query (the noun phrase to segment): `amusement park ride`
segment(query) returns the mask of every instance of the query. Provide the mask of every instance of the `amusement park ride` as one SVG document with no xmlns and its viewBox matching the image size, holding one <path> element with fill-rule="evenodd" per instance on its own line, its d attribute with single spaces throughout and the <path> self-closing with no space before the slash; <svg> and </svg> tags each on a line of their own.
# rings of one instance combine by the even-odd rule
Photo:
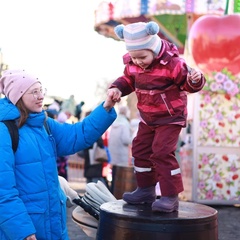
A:
<svg viewBox="0 0 240 240">
<path fill-rule="evenodd" d="M 202 92 L 190 96 L 189 122 L 190 136 L 181 151 L 181 165 L 185 188 L 182 197 L 196 202 L 214 204 L 240 204 L 240 198 L 240 45 L 240 0 L 207 0 L 130 0 L 117 0 L 112 2 L 102 1 L 95 13 L 95 29 L 99 34 L 116 39 L 113 29 L 117 24 L 125 24 L 142 21 L 146 22 L 152 20 L 158 23 L 160 28 L 160 37 L 174 43 L 187 60 L 188 64 L 197 68 L 203 72 L 208 80 Z"/>
</svg>

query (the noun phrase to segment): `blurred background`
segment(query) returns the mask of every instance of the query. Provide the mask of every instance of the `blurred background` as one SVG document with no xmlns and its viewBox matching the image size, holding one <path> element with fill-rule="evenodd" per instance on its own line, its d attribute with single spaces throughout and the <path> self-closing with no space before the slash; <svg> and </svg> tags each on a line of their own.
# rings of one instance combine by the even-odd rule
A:
<svg viewBox="0 0 240 240">
<path fill-rule="evenodd" d="M 118 0 L 108 1 L 90 0 L 86 1 L 72 0 L 0 0 L 0 71 L 9 68 L 18 68 L 25 69 L 38 75 L 48 90 L 48 94 L 45 100 L 45 107 L 60 112 L 64 112 L 67 116 L 65 120 L 69 122 L 79 121 L 84 117 L 86 112 L 90 111 L 105 98 L 108 85 L 122 73 L 123 69 L 122 57 L 126 52 L 124 43 L 116 39 L 113 29 L 116 25 L 142 21 L 146 22 L 152 20 L 158 22 L 160 29 L 159 36 L 175 44 L 189 65 L 198 69 L 203 72 L 207 79 L 206 87 L 199 93 L 189 95 L 188 113 L 188 124 L 181 134 L 178 155 L 183 177 L 185 189 L 181 197 L 186 200 L 210 204 L 224 204 L 231 205 L 240 203 L 240 106 L 240 49 L 239 45 L 240 37 L 240 0 Z M 79 156 L 69 160 L 70 180 L 79 182 L 81 177 L 79 169 L 83 169 L 83 163 Z M 131 94 L 123 99 L 115 108 L 126 104 L 129 108 L 128 120 L 138 119 L 135 94 Z M 76 106 L 81 106 L 81 116 L 76 116 Z"/>
</svg>

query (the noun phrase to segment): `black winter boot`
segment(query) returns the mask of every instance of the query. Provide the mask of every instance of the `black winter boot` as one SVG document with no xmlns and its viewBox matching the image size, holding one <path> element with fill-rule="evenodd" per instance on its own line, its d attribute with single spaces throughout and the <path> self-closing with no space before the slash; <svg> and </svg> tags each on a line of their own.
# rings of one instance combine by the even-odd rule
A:
<svg viewBox="0 0 240 240">
<path fill-rule="evenodd" d="M 135 191 L 131 192 L 127 192 L 123 194 L 123 200 L 130 204 L 137 204 L 152 203 L 155 201 L 156 197 L 155 186 L 150 186 L 152 187 L 142 188 L 138 187 Z"/>
</svg>

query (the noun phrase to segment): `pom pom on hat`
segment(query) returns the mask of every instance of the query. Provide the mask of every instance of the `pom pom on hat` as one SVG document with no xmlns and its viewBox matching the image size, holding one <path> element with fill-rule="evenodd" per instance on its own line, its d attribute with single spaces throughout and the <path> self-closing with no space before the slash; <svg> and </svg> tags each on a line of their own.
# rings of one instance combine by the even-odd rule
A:
<svg viewBox="0 0 240 240">
<path fill-rule="evenodd" d="M 121 25 L 117 25 L 114 29 L 115 34 L 116 34 L 119 39 L 124 40 L 123 29 L 124 31 L 124 26 L 122 23 Z"/>
<path fill-rule="evenodd" d="M 23 70 L 5 70 L 2 74 L 2 75 L 0 79 L 0 93 L 4 94 L 11 102 L 15 105 L 25 92 L 34 84 L 38 82 L 40 82 L 37 77 L 28 74 Z"/>
<path fill-rule="evenodd" d="M 126 45 L 126 49 L 129 51 L 140 50 L 147 49 L 153 51 L 154 55 L 157 56 L 161 48 L 162 43 L 160 37 L 157 35 L 159 31 L 159 26 L 154 22 L 152 21 L 147 23 L 141 22 L 129 24 L 125 26 L 123 24 L 119 25 L 114 28 L 114 31 L 118 38 L 125 41 Z"/>
</svg>

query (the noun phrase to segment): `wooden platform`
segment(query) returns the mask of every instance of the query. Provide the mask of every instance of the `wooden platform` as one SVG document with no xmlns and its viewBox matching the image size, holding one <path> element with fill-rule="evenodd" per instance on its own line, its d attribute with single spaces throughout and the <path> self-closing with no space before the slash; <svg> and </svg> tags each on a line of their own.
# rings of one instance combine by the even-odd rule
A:
<svg viewBox="0 0 240 240">
<path fill-rule="evenodd" d="M 126 203 L 122 200 L 118 200 L 113 202 L 104 203 L 101 207 L 99 224 L 97 234 L 97 240 L 218 240 L 218 231 L 217 210 L 204 205 L 180 201 L 179 212 L 167 213 L 151 212 L 151 205 L 131 205 Z"/>
</svg>

